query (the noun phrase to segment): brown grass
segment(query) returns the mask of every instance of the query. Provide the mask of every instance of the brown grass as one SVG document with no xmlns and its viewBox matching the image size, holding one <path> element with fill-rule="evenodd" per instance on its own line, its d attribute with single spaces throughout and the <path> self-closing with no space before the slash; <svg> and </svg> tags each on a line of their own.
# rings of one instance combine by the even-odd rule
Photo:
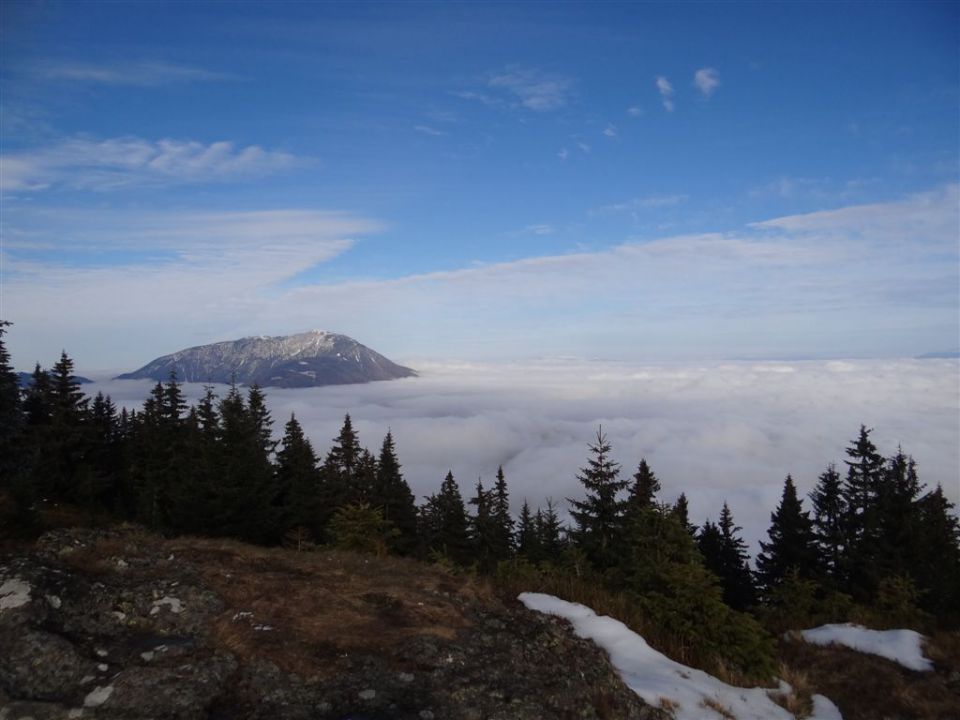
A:
<svg viewBox="0 0 960 720">
<path fill-rule="evenodd" d="M 793 715 L 801 718 L 809 716 L 812 712 L 813 708 L 812 696 L 813 692 L 808 675 L 805 671 L 795 668 L 782 662 L 778 671 L 778 677 L 783 680 L 791 686 L 791 691 L 786 693 L 769 693 L 770 698 Z"/>
<path fill-rule="evenodd" d="M 808 676 L 808 692 L 823 694 L 838 706 L 845 720 L 873 720 L 877 718 L 895 718 L 899 720 L 955 720 L 960 717 L 960 694 L 948 684 L 950 675 L 958 666 L 941 665 L 936 672 L 912 672 L 888 660 L 837 646 L 818 646 L 795 640 L 781 641 L 780 654 L 785 665 Z M 957 639 L 943 638 L 934 645 L 944 658 L 955 657 Z"/>
<path fill-rule="evenodd" d="M 412 637 L 425 635 L 449 639 L 470 623 L 466 608 L 479 603 L 486 605 L 496 602 L 488 588 L 465 576 L 456 578 L 421 563 L 397 558 L 379 558 L 335 551 L 308 553 L 254 547 L 227 540 L 180 539 L 167 542 L 169 551 L 196 566 L 206 583 L 222 597 L 227 607 L 214 623 L 214 641 L 243 659 L 257 656 L 270 660 L 283 669 L 306 677 L 334 672 L 338 658 L 360 650 L 389 657 L 392 648 Z M 257 626 L 269 626 L 271 630 L 256 630 Z M 241 612 L 252 616 L 236 617 Z"/>
<path fill-rule="evenodd" d="M 704 698 L 700 704 L 703 707 L 712 710 L 726 720 L 737 720 L 736 716 L 726 707 L 716 700 L 711 698 Z"/>
</svg>

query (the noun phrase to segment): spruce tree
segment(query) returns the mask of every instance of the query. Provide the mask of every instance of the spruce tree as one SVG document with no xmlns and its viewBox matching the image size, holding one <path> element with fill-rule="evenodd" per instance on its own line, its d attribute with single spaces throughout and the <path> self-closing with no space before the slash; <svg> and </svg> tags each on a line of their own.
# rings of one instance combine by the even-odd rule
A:
<svg viewBox="0 0 960 720">
<path fill-rule="evenodd" d="M 467 516 L 462 497 L 452 472 L 448 472 L 437 494 L 429 496 L 421 512 L 422 536 L 429 554 L 438 555 L 460 565 L 467 565 L 470 561 L 470 547 Z"/>
<path fill-rule="evenodd" d="M 493 491 L 493 504 L 492 511 L 495 527 L 493 554 L 498 561 L 509 559 L 513 555 L 514 547 L 514 528 L 515 524 L 510 514 L 509 497 L 506 479 L 501 464 L 498 468 L 495 485 Z"/>
<path fill-rule="evenodd" d="M 517 527 L 517 537 L 516 542 L 517 554 L 531 562 L 537 562 L 540 556 L 539 539 L 535 520 L 530 508 L 528 501 L 524 499 Z"/>
<path fill-rule="evenodd" d="M 547 505 L 545 510 L 538 509 L 535 522 L 537 547 L 540 560 L 556 565 L 560 563 L 564 552 L 566 548 L 565 531 L 557 511 L 557 507 L 552 498 L 547 498 Z"/>
<path fill-rule="evenodd" d="M 813 509 L 812 523 L 816 548 L 820 566 L 828 579 L 835 585 L 840 583 L 842 569 L 841 565 L 845 547 L 845 527 L 844 520 L 846 513 L 843 497 L 841 477 L 834 464 L 830 464 L 819 477 L 818 482 L 810 496 Z"/>
<path fill-rule="evenodd" d="M 389 430 L 383 441 L 377 462 L 376 482 L 372 500 L 373 505 L 382 509 L 384 519 L 389 522 L 397 531 L 390 544 L 391 551 L 401 555 L 410 555 L 415 552 L 417 544 L 417 511 L 413 494 L 402 474 L 392 434 Z"/>
<path fill-rule="evenodd" d="M 0 487 L 9 486 L 14 472 L 19 472 L 19 446 L 13 442 L 21 431 L 23 421 L 19 380 L 10 362 L 10 356 L 5 344 L 4 337 L 7 327 L 11 325 L 8 321 L 0 320 Z"/>
<path fill-rule="evenodd" d="M 474 507 L 473 515 L 469 519 L 469 531 L 472 555 L 481 572 L 490 572 L 496 565 L 496 523 L 493 513 L 493 491 L 484 489 L 481 478 L 477 480 L 475 495 L 467 502 Z"/>
<path fill-rule="evenodd" d="M 692 539 L 696 537 L 697 527 L 690 522 L 689 517 L 689 509 L 687 497 L 682 491 L 672 508 L 672 512 Z"/>
<path fill-rule="evenodd" d="M 725 501 L 716 527 L 719 533 L 719 555 L 709 560 L 707 565 L 719 577 L 724 602 L 735 610 L 744 611 L 755 603 L 756 593 L 745 543 L 740 535 L 741 528 L 734 523 L 731 510 Z"/>
<path fill-rule="evenodd" d="M 922 593 L 920 603 L 922 608 L 937 617 L 943 628 L 954 629 L 960 628 L 960 524 L 956 516 L 956 507 L 945 496 L 939 483 L 935 489 L 925 494 L 917 503 L 919 514 L 919 543 L 926 549 L 913 570 L 913 574 Z"/>
<path fill-rule="evenodd" d="M 322 468 L 324 506 L 332 513 L 338 507 L 363 500 L 363 493 L 358 480 L 359 465 L 361 460 L 362 451 L 357 434 L 353 427 L 350 415 L 346 414 L 341 429 L 325 459 Z"/>
<path fill-rule="evenodd" d="M 619 478 L 620 466 L 610 459 L 611 447 L 600 429 L 597 433 L 596 442 L 588 447 L 592 454 L 586 467 L 582 468 L 577 478 L 584 487 L 586 494 L 583 500 L 567 499 L 572 506 L 570 513 L 576 524 L 574 535 L 575 542 L 596 569 L 603 572 L 616 566 L 618 559 L 617 543 L 622 524 L 622 519 L 625 503 L 619 496 L 629 483 Z"/>
<path fill-rule="evenodd" d="M 320 475 L 316 455 L 309 440 L 304 434 L 301 427 L 293 413 L 286 424 L 276 457 L 277 504 L 280 515 L 279 522 L 281 534 L 298 527 L 309 530 L 312 537 L 318 538 L 322 531 L 317 522 L 318 513 Z"/>
<path fill-rule="evenodd" d="M 844 461 L 849 469 L 842 490 L 845 509 L 844 519 L 845 549 L 842 565 L 845 583 L 856 599 L 867 602 L 875 595 L 882 572 L 879 565 L 881 533 L 880 500 L 883 490 L 886 462 L 868 436 L 872 431 L 861 425 L 858 437 L 846 450 L 849 460 Z"/>
<path fill-rule="evenodd" d="M 630 488 L 627 502 L 629 507 L 651 507 L 656 499 L 656 495 L 661 489 L 659 481 L 647 463 L 645 459 L 641 458 L 637 471 L 633 476 L 634 481 Z"/>
<path fill-rule="evenodd" d="M 785 480 L 781 501 L 775 512 L 771 514 L 771 525 L 768 531 L 769 542 L 760 542 L 762 550 L 757 557 L 757 578 L 765 598 L 769 599 L 777 587 L 783 583 L 793 570 L 799 578 L 810 579 L 817 577 L 819 570 L 813 525 L 808 512 L 803 510 L 802 503 L 798 496 L 792 477 L 788 474 Z"/>
</svg>

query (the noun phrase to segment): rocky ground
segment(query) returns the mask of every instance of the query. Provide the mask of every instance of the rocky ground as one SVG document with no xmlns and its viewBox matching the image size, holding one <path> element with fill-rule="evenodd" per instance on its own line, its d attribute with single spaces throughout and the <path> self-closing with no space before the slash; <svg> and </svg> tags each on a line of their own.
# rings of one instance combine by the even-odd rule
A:
<svg viewBox="0 0 960 720">
<path fill-rule="evenodd" d="M 0 720 L 63 718 L 144 719 L 259 719 L 296 718 L 374 720 L 379 718 L 529 720 L 592 718 L 651 720 L 665 715 L 646 705 L 623 685 L 606 658 L 593 644 L 575 637 L 564 622 L 500 602 L 481 583 L 412 561 L 329 552 L 300 553 L 217 540 L 163 539 L 130 527 L 107 530 L 58 530 L 45 535 L 35 544 L 0 556 Z"/>
</svg>

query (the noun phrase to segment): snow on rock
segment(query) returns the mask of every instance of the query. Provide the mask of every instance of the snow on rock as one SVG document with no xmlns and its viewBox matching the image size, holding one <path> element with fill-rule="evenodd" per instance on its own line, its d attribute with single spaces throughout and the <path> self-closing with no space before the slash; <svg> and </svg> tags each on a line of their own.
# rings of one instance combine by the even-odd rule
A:
<svg viewBox="0 0 960 720">
<path fill-rule="evenodd" d="M 97 687 L 87 695 L 84 700 L 84 707 L 97 707 L 103 704 L 110 696 L 114 689 L 112 685 Z"/>
<path fill-rule="evenodd" d="M 902 629 L 881 631 L 873 630 L 854 624 L 830 624 L 802 631 L 801 636 L 809 643 L 821 645 L 839 644 L 861 652 L 877 655 L 894 661 L 909 669 L 922 672 L 933 670 L 933 663 L 923 655 L 922 648 L 923 636 L 912 630 Z"/>
<path fill-rule="evenodd" d="M 530 609 L 560 617 L 570 622 L 576 634 L 593 641 L 609 654 L 611 662 L 629 688 L 651 706 L 671 706 L 675 720 L 707 720 L 732 716 L 740 720 L 793 720 L 793 715 L 772 700 L 767 690 L 760 688 L 741 688 L 728 685 L 702 671 L 677 663 L 649 646 L 643 638 L 615 619 L 598 615 L 588 607 L 539 593 L 523 593 L 517 598 Z M 809 720 L 836 720 L 841 717 L 835 706 L 825 698 L 818 702 L 815 698 L 814 713 Z"/>
<path fill-rule="evenodd" d="M 176 614 L 182 613 L 183 605 L 180 599 L 168 596 L 164 596 L 154 602 L 150 614 L 155 615 L 159 613 L 162 606 L 166 605 L 170 611 Z"/>
<path fill-rule="evenodd" d="M 31 585 L 27 582 L 18 578 L 11 578 L 4 581 L 0 586 L 0 611 L 20 607 L 30 602 L 30 597 Z"/>
<path fill-rule="evenodd" d="M 833 702 L 824 696 L 819 694 L 812 695 L 813 706 L 812 713 L 809 717 L 818 720 L 842 720 L 842 716 L 839 709 Z"/>
</svg>

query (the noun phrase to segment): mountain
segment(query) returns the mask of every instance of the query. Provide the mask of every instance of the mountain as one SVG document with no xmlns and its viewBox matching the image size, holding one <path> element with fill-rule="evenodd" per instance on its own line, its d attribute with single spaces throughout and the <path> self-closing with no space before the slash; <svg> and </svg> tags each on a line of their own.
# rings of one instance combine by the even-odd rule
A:
<svg viewBox="0 0 960 720">
<path fill-rule="evenodd" d="M 27 388 L 33 385 L 33 373 L 19 372 L 17 374 L 19 384 L 21 388 Z M 93 381 L 85 377 L 79 376 L 72 376 L 74 381 L 80 384 L 91 384 Z"/>
<path fill-rule="evenodd" d="M 121 375 L 116 379 L 148 379 L 164 381 L 174 370 L 179 381 L 255 384 L 265 387 L 294 388 L 369 382 L 417 376 L 414 370 L 396 364 L 371 349 L 344 335 L 315 330 L 295 335 L 270 337 L 258 336 L 194 347 L 158 358 L 136 371 Z"/>
<path fill-rule="evenodd" d="M 931 352 L 916 356 L 916 359 L 955 359 L 960 358 L 960 351 L 953 351 Z"/>
</svg>

